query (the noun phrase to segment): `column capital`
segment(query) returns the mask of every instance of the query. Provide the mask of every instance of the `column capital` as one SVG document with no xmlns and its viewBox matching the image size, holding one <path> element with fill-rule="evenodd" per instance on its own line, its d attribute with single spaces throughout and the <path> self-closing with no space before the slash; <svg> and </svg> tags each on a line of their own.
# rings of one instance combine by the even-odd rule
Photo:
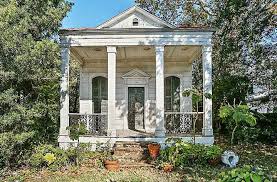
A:
<svg viewBox="0 0 277 182">
<path fill-rule="evenodd" d="M 207 52 L 212 52 L 212 45 L 203 45 L 202 48 L 202 53 Z"/>
<path fill-rule="evenodd" d="M 158 52 L 164 52 L 164 45 L 159 45 L 155 46 L 155 51 Z"/>
<path fill-rule="evenodd" d="M 117 50 L 116 46 L 107 46 L 107 52 L 110 53 L 116 53 L 117 51 Z"/>
</svg>

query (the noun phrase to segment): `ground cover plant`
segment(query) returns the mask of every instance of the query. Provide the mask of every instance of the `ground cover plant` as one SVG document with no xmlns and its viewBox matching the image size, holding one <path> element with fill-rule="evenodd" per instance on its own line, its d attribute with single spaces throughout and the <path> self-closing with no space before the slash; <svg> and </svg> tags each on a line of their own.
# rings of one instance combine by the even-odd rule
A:
<svg viewBox="0 0 277 182">
<path fill-rule="evenodd" d="M 224 172 L 228 177 L 232 169 L 223 167 L 223 165 L 212 166 L 207 163 L 195 163 L 192 165 L 183 165 L 182 169 L 176 167 L 172 173 L 166 173 L 162 170 L 156 167 L 144 168 L 139 168 L 121 169 L 117 172 L 110 172 L 105 169 L 102 162 L 107 157 L 101 153 L 94 153 L 80 164 L 80 168 L 73 165 L 64 167 L 59 170 L 53 170 L 47 167 L 37 170 L 26 168 L 11 172 L 5 176 L 5 180 L 2 177 L 2 181 L 12 181 L 18 180 L 37 181 L 51 181 L 55 182 L 62 181 L 93 181 L 97 182 L 116 181 L 174 181 L 196 181 L 194 182 L 203 181 L 218 181 L 222 176 L 218 174 Z M 244 145 L 235 145 L 231 148 L 240 156 L 240 160 L 236 169 L 240 170 L 242 168 L 246 165 L 250 165 L 258 171 L 261 170 L 268 179 L 273 181 L 277 179 L 277 166 L 275 164 L 277 160 L 277 147 L 273 145 L 254 144 Z M 217 143 L 222 149 L 229 148 L 228 143 Z"/>
</svg>

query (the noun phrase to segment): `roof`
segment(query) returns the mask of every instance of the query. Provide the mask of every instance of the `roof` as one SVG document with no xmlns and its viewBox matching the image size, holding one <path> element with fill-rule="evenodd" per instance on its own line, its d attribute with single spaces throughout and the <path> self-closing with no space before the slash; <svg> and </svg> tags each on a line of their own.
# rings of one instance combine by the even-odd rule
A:
<svg viewBox="0 0 277 182">
<path fill-rule="evenodd" d="M 176 27 L 158 17 L 143 9 L 136 5 L 135 5 L 130 8 L 115 16 L 105 22 L 101 24 L 96 27 L 98 29 L 105 28 L 110 26 L 114 23 L 133 13 L 137 12 L 141 14 L 155 22 L 160 23 L 158 24 L 165 26 L 163 27 L 172 28 Z"/>
<path fill-rule="evenodd" d="M 115 33 L 120 34 L 126 33 L 130 34 L 134 33 L 157 32 L 214 32 L 214 30 L 210 28 L 206 27 L 201 27 L 181 25 L 177 26 L 172 25 L 163 20 L 156 16 L 150 13 L 136 5 L 132 7 L 115 16 L 103 23 L 94 28 L 93 27 L 77 28 L 71 28 L 61 29 L 60 32 L 62 34 L 86 34 L 88 33 L 93 34 L 102 33 L 107 34 L 111 34 Z M 133 27 L 127 26 L 126 25 L 126 21 L 124 21 L 132 15 L 134 15 L 134 17 L 138 16 L 138 14 L 144 17 L 145 17 L 144 22 L 144 24 L 150 22 L 150 26 Z M 121 24 L 122 25 L 118 26 L 117 25 Z"/>
</svg>

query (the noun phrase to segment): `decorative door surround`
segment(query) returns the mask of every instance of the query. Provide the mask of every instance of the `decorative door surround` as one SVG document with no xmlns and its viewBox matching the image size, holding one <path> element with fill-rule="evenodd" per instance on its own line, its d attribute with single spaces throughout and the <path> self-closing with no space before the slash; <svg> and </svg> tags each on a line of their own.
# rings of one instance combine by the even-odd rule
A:
<svg viewBox="0 0 277 182">
<path fill-rule="evenodd" d="M 149 116 L 148 118 L 149 112 L 146 105 L 148 99 L 148 86 L 150 75 L 138 69 L 134 69 L 130 71 L 122 76 L 122 77 L 124 80 L 124 96 L 127 104 L 128 102 L 128 88 L 131 87 L 144 87 L 144 94 L 145 92 L 144 100 L 145 98 L 144 107 L 144 117 L 145 129 L 146 131 L 150 129 L 148 128 L 147 128 L 149 121 Z M 124 116 L 124 126 L 128 126 L 128 110 L 127 112 Z M 123 129 L 127 129 L 129 128 L 125 128 Z"/>
</svg>

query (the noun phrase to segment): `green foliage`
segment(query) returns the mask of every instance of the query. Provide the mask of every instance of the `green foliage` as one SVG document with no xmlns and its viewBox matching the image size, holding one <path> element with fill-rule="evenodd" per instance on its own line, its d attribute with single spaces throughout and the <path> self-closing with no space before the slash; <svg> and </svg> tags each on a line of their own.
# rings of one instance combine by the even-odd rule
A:
<svg viewBox="0 0 277 182">
<path fill-rule="evenodd" d="M 248 78 L 244 76 L 234 75 L 230 75 L 230 73 L 227 73 L 221 76 L 215 80 L 213 88 L 213 97 L 214 95 L 213 102 L 213 111 L 216 122 L 218 122 L 218 111 L 220 107 L 223 102 L 231 103 L 235 100 L 239 103 L 245 103 L 245 99 L 248 93 L 251 91 L 250 82 Z"/>
<path fill-rule="evenodd" d="M 37 147 L 36 147 L 33 154 L 31 156 L 29 162 L 30 163 L 32 167 L 39 168 L 48 167 L 52 170 L 56 170 L 69 164 L 69 162 L 68 157 L 66 152 L 58 147 L 55 147 L 51 145 L 41 145 Z"/>
<path fill-rule="evenodd" d="M 203 165 L 207 164 L 207 160 L 215 158 L 221 155 L 222 151 L 220 147 L 215 145 L 211 146 L 207 146 L 200 144 L 193 144 L 187 143 L 183 141 L 180 139 L 171 139 L 167 141 L 170 146 L 161 151 L 158 160 L 160 164 L 169 163 L 173 165 L 174 167 L 183 168 L 188 166 L 199 165 Z"/>
<path fill-rule="evenodd" d="M 246 105 L 235 105 L 235 103 L 234 102 L 234 106 L 228 105 L 230 104 L 221 106 L 220 110 L 219 111 L 219 116 L 222 120 L 222 122 L 227 124 L 232 130 L 231 144 L 233 144 L 235 132 L 237 128 L 237 127 L 247 125 L 251 126 L 255 126 L 256 124 L 256 119 L 253 114 L 254 113 L 251 113 L 248 106 Z"/>
<path fill-rule="evenodd" d="M 184 97 L 190 97 L 192 98 L 192 102 L 194 105 L 197 104 L 203 100 L 203 96 L 202 92 L 197 89 L 193 88 L 191 89 L 185 89 L 182 94 Z"/>
<path fill-rule="evenodd" d="M 277 142 L 277 133 L 276 135 L 277 127 L 277 114 L 275 113 L 262 114 L 258 113 L 254 113 L 257 123 L 254 127 L 248 126 L 242 126 L 238 127 L 236 134 L 234 138 L 235 141 L 239 141 L 242 143 L 255 143 L 260 142 L 270 144 L 276 144 Z"/>
<path fill-rule="evenodd" d="M 26 154 L 29 154 L 32 146 L 30 146 L 31 141 L 35 133 L 31 132 L 26 132 L 18 134 L 15 134 L 11 132 L 6 132 L 4 133 L 0 133 L 0 169 L 6 167 L 12 167 L 16 164 L 23 162 L 26 160 Z"/>
<path fill-rule="evenodd" d="M 244 123 L 249 125 L 251 126 L 255 126 L 256 124 L 256 119 L 252 113 L 250 111 L 248 106 L 246 105 L 237 105 L 233 106 L 229 105 L 224 105 L 220 108 L 219 113 L 219 115 L 223 122 L 228 122 L 235 125 L 244 124 Z"/>
<path fill-rule="evenodd" d="M 24 162 L 23 160 L 29 152 L 31 148 L 39 143 L 55 143 L 58 134 L 59 94 L 59 82 L 60 50 L 55 38 L 61 25 L 61 21 L 69 10 L 71 5 L 65 0 L 47 0 L 43 1 L 29 0 L 5 0 L 0 2 L 0 28 L 1 30 L 0 43 L 0 131 L 1 139 L 4 138 L 1 142 L 1 150 L 0 159 L 6 166 L 11 167 Z M 1 163 L 0 168 L 4 166 Z"/>
<path fill-rule="evenodd" d="M 86 134 L 87 132 L 86 125 L 83 123 L 74 123 L 72 124 L 66 128 L 70 131 L 69 134 L 70 139 L 74 140 L 78 140 L 80 136 Z"/>
<path fill-rule="evenodd" d="M 211 145 L 213 146 L 206 146 L 205 151 L 205 156 L 208 160 L 211 159 L 215 159 L 220 157 L 223 152 L 222 148 L 220 148 L 220 147 L 216 145 Z"/>
<path fill-rule="evenodd" d="M 237 168 L 227 172 L 224 172 L 220 173 L 218 181 L 221 182 L 233 182 L 231 181 L 238 182 L 244 181 L 247 182 L 268 182 L 272 181 L 271 179 L 260 170 L 255 168 L 251 166 L 247 166 L 247 165 L 241 168 Z"/>
</svg>

